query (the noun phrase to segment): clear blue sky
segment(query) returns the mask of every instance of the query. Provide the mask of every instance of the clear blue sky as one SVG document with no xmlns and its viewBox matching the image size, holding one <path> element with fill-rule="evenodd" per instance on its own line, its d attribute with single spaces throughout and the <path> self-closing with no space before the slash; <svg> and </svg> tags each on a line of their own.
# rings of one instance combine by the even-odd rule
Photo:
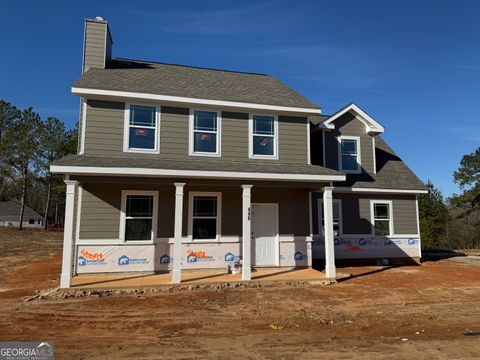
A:
<svg viewBox="0 0 480 360">
<path fill-rule="evenodd" d="M 452 172 L 457 168 L 462 155 L 473 151 L 480 145 L 480 125 L 478 108 L 480 101 L 480 1 L 287 1 L 118 1 L 4 1 L 0 15 L 1 50 L 0 55 L 0 97 L 20 107 L 32 106 L 43 116 L 57 116 L 70 127 L 78 120 L 79 101 L 70 94 L 70 84 L 80 76 L 84 17 L 102 16 L 109 21 L 114 42 L 113 56 L 273 74 L 322 107 L 324 114 L 332 113 L 347 103 L 355 102 L 386 127 L 385 139 L 423 181 L 430 179 L 447 195 L 458 191 L 452 179 Z"/>
</svg>

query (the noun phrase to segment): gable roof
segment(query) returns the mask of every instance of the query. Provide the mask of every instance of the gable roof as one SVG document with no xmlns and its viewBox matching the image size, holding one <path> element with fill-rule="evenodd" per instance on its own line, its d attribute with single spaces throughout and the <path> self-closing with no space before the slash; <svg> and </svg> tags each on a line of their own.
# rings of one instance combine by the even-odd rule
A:
<svg viewBox="0 0 480 360">
<path fill-rule="evenodd" d="M 334 124 L 335 120 L 336 120 L 349 111 L 353 114 L 361 121 L 365 124 L 367 133 L 384 133 L 384 128 L 381 124 L 376 121 L 354 103 L 351 103 L 341 109 L 324 121 L 319 121 L 318 123 L 320 128 L 331 129 L 335 128 Z"/>
<path fill-rule="evenodd" d="M 426 186 L 410 169 L 386 143 L 381 136 L 375 136 L 376 158 L 376 174 L 349 174 L 347 181 L 337 184 L 341 187 L 348 187 L 366 189 L 383 189 L 412 190 L 427 190 Z"/>
<path fill-rule="evenodd" d="M 8 201 L 0 202 L 0 217 L 3 216 L 20 216 L 21 207 L 21 203 L 17 200 L 12 200 Z M 41 218 L 43 217 L 32 209 L 25 205 L 24 212 L 24 218 L 29 218 L 27 217 L 34 218 Z"/>
<path fill-rule="evenodd" d="M 294 107 L 313 113 L 320 113 L 320 107 L 295 91 L 271 75 L 223 70 L 125 59 L 113 59 L 106 69 L 91 68 L 80 77 L 72 86 L 72 92 L 77 95 L 85 95 L 84 89 L 111 91 L 195 99 L 215 101 L 234 102 L 240 104 L 259 104 L 283 107 Z"/>
</svg>

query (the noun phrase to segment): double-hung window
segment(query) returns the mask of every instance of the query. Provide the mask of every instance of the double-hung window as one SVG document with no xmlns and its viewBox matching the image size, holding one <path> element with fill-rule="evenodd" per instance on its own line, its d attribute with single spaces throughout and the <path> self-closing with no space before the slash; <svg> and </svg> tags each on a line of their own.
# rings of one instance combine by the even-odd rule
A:
<svg viewBox="0 0 480 360">
<path fill-rule="evenodd" d="M 189 232 L 191 235 L 192 240 L 217 240 L 220 232 L 220 206 L 221 196 L 217 193 L 190 193 L 190 221 L 189 225 L 190 227 Z"/>
<path fill-rule="evenodd" d="M 391 236 L 393 232 L 392 211 L 392 205 L 391 201 L 371 201 L 371 211 L 373 230 L 373 234 L 376 236 Z"/>
<path fill-rule="evenodd" d="M 277 136 L 278 130 L 276 117 L 268 115 L 252 115 L 250 122 L 250 157 L 269 158 L 277 158 Z"/>
<path fill-rule="evenodd" d="M 359 137 L 345 136 L 341 136 L 339 139 L 339 169 L 346 172 L 353 173 L 361 173 L 360 145 L 360 141 Z"/>
<path fill-rule="evenodd" d="M 219 112 L 192 110 L 190 116 L 191 135 L 190 142 L 190 155 L 220 156 L 220 148 L 219 144 L 220 138 L 219 132 L 220 126 Z"/>
<path fill-rule="evenodd" d="M 158 119 L 156 106 L 139 105 L 127 104 L 126 116 L 125 139 L 124 150 L 134 152 L 158 152 L 159 147 L 158 142 L 159 137 L 158 130 Z"/>
<path fill-rule="evenodd" d="M 122 208 L 121 231 L 123 231 L 123 237 L 125 241 L 149 241 L 153 240 L 155 233 L 154 229 L 156 220 L 156 211 L 157 195 L 155 192 L 143 191 L 124 191 L 122 198 Z"/>
<path fill-rule="evenodd" d="M 339 236 L 343 234 L 342 225 L 342 213 L 341 200 L 339 199 L 332 200 L 333 218 L 333 223 L 334 235 L 335 237 Z M 321 231 L 321 235 L 324 235 L 325 231 L 324 230 L 324 214 L 323 199 L 318 199 L 318 208 L 320 213 L 320 217 L 319 228 Z"/>
</svg>

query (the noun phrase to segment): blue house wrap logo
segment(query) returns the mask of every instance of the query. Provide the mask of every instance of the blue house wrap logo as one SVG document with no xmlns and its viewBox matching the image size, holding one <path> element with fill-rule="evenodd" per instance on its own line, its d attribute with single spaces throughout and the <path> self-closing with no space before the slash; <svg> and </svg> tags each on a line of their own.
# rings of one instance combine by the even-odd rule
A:
<svg viewBox="0 0 480 360">
<path fill-rule="evenodd" d="M 150 262 L 145 258 L 129 258 L 128 256 L 124 255 L 118 258 L 118 264 L 119 266 L 138 265 L 148 264 Z"/>
<path fill-rule="evenodd" d="M 340 240 L 338 239 L 334 239 L 334 246 L 336 246 L 340 245 Z"/>
<path fill-rule="evenodd" d="M 193 263 L 197 262 L 197 257 L 193 254 L 189 254 L 187 257 L 187 262 L 189 263 Z"/>
<path fill-rule="evenodd" d="M 162 255 L 159 260 L 160 262 L 160 264 L 169 264 L 172 260 L 170 256 L 166 254 L 164 255 Z"/>
<path fill-rule="evenodd" d="M 78 265 L 82 267 L 85 266 L 86 266 L 87 262 L 87 260 L 82 256 L 81 255 L 78 259 Z"/>
<path fill-rule="evenodd" d="M 416 239 L 410 238 L 408 240 L 408 245 L 413 245 L 417 244 L 418 241 Z"/>
<path fill-rule="evenodd" d="M 306 259 L 306 255 L 303 254 L 299 251 L 297 251 L 294 255 L 294 259 L 297 260 L 304 260 Z"/>
<path fill-rule="evenodd" d="M 224 259 L 225 262 L 234 262 L 239 260 L 239 256 L 236 256 L 230 252 L 229 252 L 225 254 Z"/>
<path fill-rule="evenodd" d="M 106 263 L 105 259 L 88 259 L 83 256 L 79 256 L 78 259 L 78 266 L 81 267 L 91 266 L 102 265 L 106 265 Z"/>
<path fill-rule="evenodd" d="M 359 241 L 359 245 L 366 245 L 367 242 L 366 241 L 364 238 L 361 238 Z"/>
</svg>

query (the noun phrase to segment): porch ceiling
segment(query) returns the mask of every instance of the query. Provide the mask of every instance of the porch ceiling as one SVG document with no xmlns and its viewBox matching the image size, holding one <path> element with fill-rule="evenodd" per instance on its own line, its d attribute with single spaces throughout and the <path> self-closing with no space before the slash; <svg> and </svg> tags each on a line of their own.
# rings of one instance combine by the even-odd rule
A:
<svg viewBox="0 0 480 360">
<path fill-rule="evenodd" d="M 303 165 L 274 162 L 241 162 L 220 160 L 194 159 L 194 160 L 154 158 L 114 157 L 106 157 L 82 155 L 69 155 L 54 162 L 50 169 L 52 173 L 79 175 L 96 175 L 175 178 L 188 177 L 188 178 L 254 180 L 283 181 L 303 181 L 307 182 L 330 181 L 345 181 L 345 174 L 334 170 L 315 165 Z"/>
</svg>

